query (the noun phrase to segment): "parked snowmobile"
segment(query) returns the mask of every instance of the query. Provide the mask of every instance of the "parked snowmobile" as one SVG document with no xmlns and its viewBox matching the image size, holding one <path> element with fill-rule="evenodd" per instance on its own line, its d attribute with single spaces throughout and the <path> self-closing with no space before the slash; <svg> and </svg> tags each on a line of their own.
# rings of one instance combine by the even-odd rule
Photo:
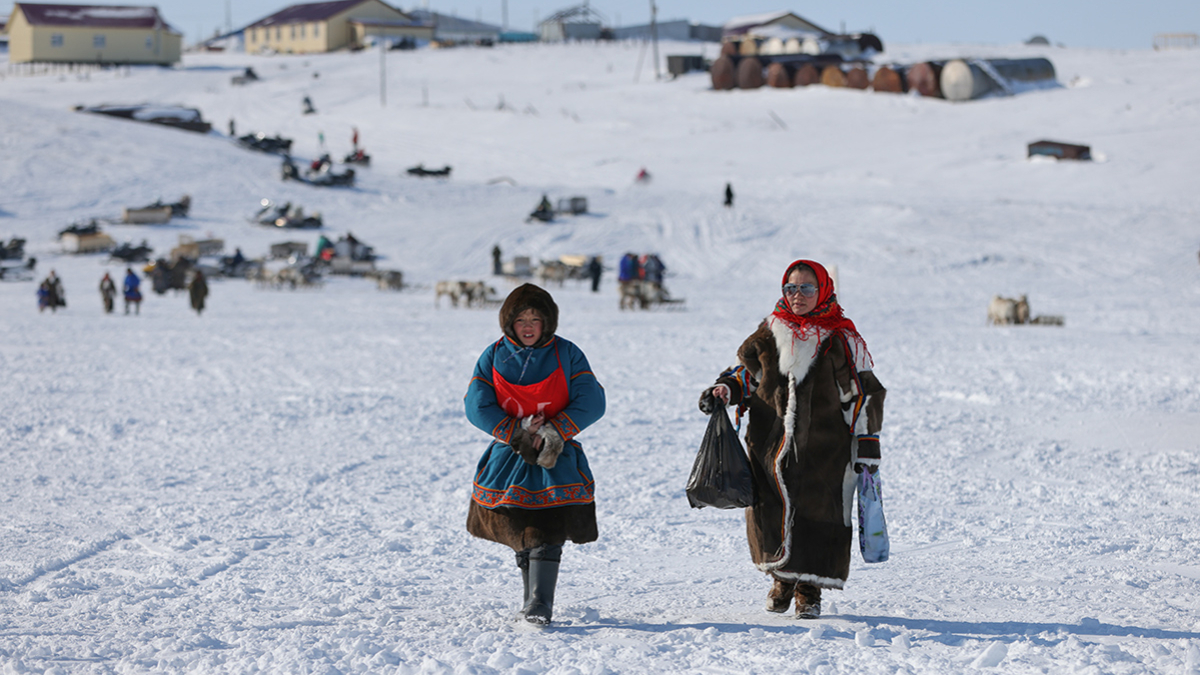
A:
<svg viewBox="0 0 1200 675">
<path fill-rule="evenodd" d="M 321 168 L 315 171 L 310 169 L 301 174 L 298 168 L 290 157 L 285 156 L 281 169 L 282 180 L 295 180 L 317 186 L 353 186 L 355 178 L 355 171 L 350 167 L 340 174 L 336 174 L 329 168 L 331 164 L 321 162 Z"/>
<path fill-rule="evenodd" d="M 0 244 L 0 280 L 32 280 L 33 269 L 36 264 L 36 258 L 30 258 L 27 262 L 23 262 L 25 239 L 13 236 L 7 244 Z"/>
<path fill-rule="evenodd" d="M 0 245 L 0 260 L 20 260 L 24 255 L 24 251 L 25 239 L 13 236 L 7 244 Z"/>
<path fill-rule="evenodd" d="M 320 214 L 305 215 L 302 207 L 294 206 L 289 202 L 278 205 L 268 199 L 263 199 L 260 203 L 262 207 L 250 220 L 257 224 L 290 229 L 317 229 L 323 227 L 323 221 Z"/>
<path fill-rule="evenodd" d="M 526 222 L 532 222 L 534 219 L 542 222 L 552 222 L 554 219 L 554 210 L 547 196 L 543 195 L 542 199 L 535 210 L 529 214 Z"/>
<path fill-rule="evenodd" d="M 143 208 L 149 209 L 166 207 L 170 207 L 172 217 L 186 217 L 190 209 L 190 195 L 183 195 L 178 202 L 170 203 L 164 203 L 160 198 L 154 203 Z"/>
<path fill-rule="evenodd" d="M 140 245 L 135 246 L 128 242 L 123 243 L 110 253 L 111 258 L 121 260 L 127 263 L 146 261 L 150 260 L 150 254 L 154 251 L 144 239 Z"/>
<path fill-rule="evenodd" d="M 7 264 L 4 262 L 0 262 L 0 280 L 7 281 L 33 281 L 33 272 L 37 262 L 37 258 L 31 257 L 26 261 L 22 262 L 9 260 L 18 264 Z"/>
<path fill-rule="evenodd" d="M 293 141 L 292 139 L 287 139 L 277 135 L 273 137 L 268 137 L 261 132 L 256 134 L 250 134 L 242 136 L 238 138 L 238 143 L 246 148 L 272 154 L 288 155 Z"/>
<path fill-rule="evenodd" d="M 84 224 L 76 223 L 58 232 L 58 238 L 61 239 L 64 235 L 73 234 L 78 236 L 95 235 L 100 233 L 100 228 L 96 219 L 91 219 L 88 223 Z"/>
<path fill-rule="evenodd" d="M 346 155 L 343 161 L 346 164 L 356 164 L 365 166 L 369 166 L 370 162 L 370 155 L 366 154 L 362 149 L 359 149 Z"/>
<path fill-rule="evenodd" d="M 440 169 L 426 169 L 422 164 L 407 169 L 407 174 L 422 177 L 449 177 L 453 168 L 448 165 Z"/>
</svg>

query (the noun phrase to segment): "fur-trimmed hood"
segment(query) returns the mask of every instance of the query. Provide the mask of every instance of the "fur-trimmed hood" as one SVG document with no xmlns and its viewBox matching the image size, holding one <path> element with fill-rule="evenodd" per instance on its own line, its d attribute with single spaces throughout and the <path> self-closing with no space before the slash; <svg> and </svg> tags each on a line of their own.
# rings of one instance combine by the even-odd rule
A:
<svg viewBox="0 0 1200 675">
<path fill-rule="evenodd" d="M 499 313 L 499 321 L 504 335 L 519 345 L 520 341 L 513 330 L 513 324 L 518 315 L 526 309 L 532 309 L 541 315 L 544 323 L 542 337 L 534 347 L 540 347 L 548 343 L 556 333 L 558 318 L 558 308 L 549 292 L 533 284 L 526 283 L 513 290 L 504 301 Z"/>
</svg>

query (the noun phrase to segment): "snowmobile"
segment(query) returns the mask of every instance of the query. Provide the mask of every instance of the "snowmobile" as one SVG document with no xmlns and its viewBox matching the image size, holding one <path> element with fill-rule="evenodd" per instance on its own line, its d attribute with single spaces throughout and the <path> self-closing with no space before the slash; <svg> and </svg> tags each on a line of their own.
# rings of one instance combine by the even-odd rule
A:
<svg viewBox="0 0 1200 675">
<path fill-rule="evenodd" d="M 552 210 L 539 208 L 529 214 L 529 215 L 525 222 L 532 222 L 534 219 L 545 223 L 554 222 L 554 214 Z"/>
<path fill-rule="evenodd" d="M 251 217 L 251 221 L 257 224 L 290 229 L 317 229 L 323 227 L 323 221 L 319 212 L 308 216 L 304 214 L 302 207 L 293 207 L 290 202 L 286 202 L 281 205 L 277 205 L 268 199 L 264 199 L 260 202 L 262 207 L 255 215 Z"/>
<path fill-rule="evenodd" d="M 242 136 L 238 138 L 238 143 L 246 148 L 272 154 L 288 155 L 293 141 L 292 139 L 286 139 L 278 135 L 272 137 L 268 137 L 261 132 L 256 134 L 250 134 Z"/>
<path fill-rule="evenodd" d="M 252 67 L 246 67 L 243 73 L 232 77 L 231 82 L 232 85 L 243 85 L 260 79 Z"/>
<path fill-rule="evenodd" d="M 343 161 L 346 164 L 356 164 L 365 166 L 369 166 L 370 162 L 370 155 L 366 154 L 362 149 L 359 149 L 346 155 Z"/>
<path fill-rule="evenodd" d="M 152 204 L 141 208 L 146 209 L 156 209 L 166 207 L 171 208 L 171 217 L 186 217 L 190 209 L 190 195 L 184 195 L 178 202 L 172 203 L 164 203 L 161 198 Z"/>
<path fill-rule="evenodd" d="M 149 261 L 153 250 L 144 240 L 140 245 L 135 246 L 128 242 L 123 243 L 110 253 L 111 258 L 121 260 L 127 263 L 145 261 Z"/>
<path fill-rule="evenodd" d="M 355 178 L 355 171 L 350 167 L 340 174 L 333 173 L 329 168 L 330 164 L 322 163 L 322 168 L 316 171 L 309 169 L 302 176 L 297 167 L 290 157 L 285 156 L 281 170 L 282 180 L 295 180 L 317 186 L 353 186 Z"/>
<path fill-rule="evenodd" d="M 314 172 L 307 172 L 305 176 L 305 181 L 312 185 L 325 186 L 353 186 L 355 179 L 355 172 L 353 168 L 348 168 L 342 173 L 338 174 L 333 172 L 327 168 Z"/>
<path fill-rule="evenodd" d="M 0 261 L 0 280 L 7 281 L 33 281 L 33 271 L 37 262 L 37 258 L 31 257 L 26 261 L 15 264 L 5 264 Z"/>
<path fill-rule="evenodd" d="M 100 228 L 96 219 L 92 219 L 86 224 L 76 223 L 58 232 L 58 238 L 61 239 L 64 235 L 73 234 L 78 236 L 95 235 L 100 233 Z"/>
<path fill-rule="evenodd" d="M 447 165 L 440 169 L 425 169 L 422 163 L 418 165 L 407 169 L 407 174 L 422 177 L 449 177 L 453 168 Z"/>
<path fill-rule="evenodd" d="M 230 255 L 226 256 L 221 256 L 218 260 L 219 267 L 218 271 L 221 276 L 239 278 L 249 278 L 257 274 L 261 269 L 263 264 L 261 260 L 246 259 L 237 255 Z"/>
<path fill-rule="evenodd" d="M 13 236 L 7 244 L 0 245 L 0 260 L 20 260 L 24 255 L 24 246 L 27 240 Z"/>
<path fill-rule="evenodd" d="M 543 195 L 542 199 L 534 211 L 530 213 L 526 221 L 527 223 L 536 220 L 543 222 L 552 222 L 554 219 L 554 210 L 547 196 Z"/>
</svg>

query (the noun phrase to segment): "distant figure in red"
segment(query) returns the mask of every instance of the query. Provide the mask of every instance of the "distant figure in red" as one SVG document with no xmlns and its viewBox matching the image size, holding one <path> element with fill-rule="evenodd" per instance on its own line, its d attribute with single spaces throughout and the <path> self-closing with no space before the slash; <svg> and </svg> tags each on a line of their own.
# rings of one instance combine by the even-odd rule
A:
<svg viewBox="0 0 1200 675">
<path fill-rule="evenodd" d="M 114 309 L 114 301 L 116 294 L 115 284 L 110 275 L 106 271 L 100 283 L 99 288 L 102 298 L 105 313 L 112 313 Z"/>
<path fill-rule="evenodd" d="M 647 170 L 643 167 L 639 172 L 636 177 L 636 182 L 641 183 L 649 183 L 651 179 L 651 176 Z"/>
</svg>

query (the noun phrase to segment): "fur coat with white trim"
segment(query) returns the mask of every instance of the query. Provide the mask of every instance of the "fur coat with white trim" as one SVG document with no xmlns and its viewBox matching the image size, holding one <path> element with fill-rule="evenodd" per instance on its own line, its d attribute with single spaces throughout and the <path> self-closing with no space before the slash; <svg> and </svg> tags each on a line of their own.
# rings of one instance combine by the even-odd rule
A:
<svg viewBox="0 0 1200 675">
<path fill-rule="evenodd" d="M 810 583 L 822 588 L 842 588 L 848 575 L 851 555 L 854 464 L 877 465 L 879 461 L 879 434 L 886 391 L 870 369 L 868 356 L 859 353 L 837 333 L 818 343 L 818 338 L 799 340 L 781 320 L 770 316 L 738 349 L 739 365 L 725 371 L 716 383 L 730 386 L 730 404 L 744 404 L 748 409 L 747 445 L 756 495 L 756 505 L 746 509 L 747 533 L 752 559 L 759 569 L 783 580 Z"/>
</svg>

